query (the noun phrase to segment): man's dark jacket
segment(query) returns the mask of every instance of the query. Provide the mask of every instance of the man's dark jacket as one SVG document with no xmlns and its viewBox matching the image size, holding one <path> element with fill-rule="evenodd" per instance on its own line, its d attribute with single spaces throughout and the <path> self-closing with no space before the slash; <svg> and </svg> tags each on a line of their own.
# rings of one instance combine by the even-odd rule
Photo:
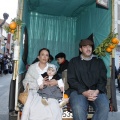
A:
<svg viewBox="0 0 120 120">
<path fill-rule="evenodd" d="M 57 72 L 58 74 L 62 74 L 62 72 L 68 68 L 68 66 L 69 62 L 66 60 L 61 64 L 60 65 L 60 66 Z"/>
<path fill-rule="evenodd" d="M 95 57 L 94 56 L 91 60 L 85 61 L 87 60 L 82 60 L 80 56 L 74 58 L 69 62 L 67 74 L 68 78 L 68 82 L 71 90 L 73 91 L 75 90 L 80 94 L 81 94 L 85 91 L 90 90 L 88 89 L 95 90 L 97 89 L 101 92 L 99 93 L 104 93 L 106 92 L 107 76 L 107 71 L 103 61 L 102 60 L 102 59 Z"/>
</svg>

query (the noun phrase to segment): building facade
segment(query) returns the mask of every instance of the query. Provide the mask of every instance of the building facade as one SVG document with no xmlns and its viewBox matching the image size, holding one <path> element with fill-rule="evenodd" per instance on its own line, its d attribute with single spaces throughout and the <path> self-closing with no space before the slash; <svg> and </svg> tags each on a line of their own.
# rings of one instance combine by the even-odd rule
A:
<svg viewBox="0 0 120 120">
<path fill-rule="evenodd" d="M 115 21 L 114 20 L 115 24 L 114 22 L 115 27 L 115 33 L 118 33 L 118 38 L 120 41 L 120 13 L 119 15 L 120 7 L 120 0 L 114 0 L 114 15 L 115 19 L 114 17 Z M 119 43 L 115 50 L 115 65 L 117 69 L 119 68 L 120 64 L 120 43 Z"/>
<path fill-rule="evenodd" d="M 0 27 L 0 54 L 7 55 L 13 53 L 12 48 L 11 50 L 12 43 L 13 45 L 12 34 L 8 33 L 6 33 L 6 31 L 4 29 L 4 27 L 9 25 L 9 24 L 5 22 L 5 24 L 4 25 Z M 0 19 L 0 25 L 3 21 L 3 19 Z"/>
</svg>

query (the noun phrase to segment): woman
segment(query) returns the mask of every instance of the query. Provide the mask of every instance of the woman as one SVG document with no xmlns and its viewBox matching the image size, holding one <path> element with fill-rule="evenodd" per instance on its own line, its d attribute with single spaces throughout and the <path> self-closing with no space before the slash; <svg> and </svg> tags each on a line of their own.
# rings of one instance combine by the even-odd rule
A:
<svg viewBox="0 0 120 120">
<path fill-rule="evenodd" d="M 52 98 L 49 98 L 48 101 L 49 104 L 45 106 L 41 102 L 42 99 L 37 92 L 39 88 L 39 86 L 40 85 L 51 85 L 49 86 L 57 85 L 57 81 L 56 80 L 52 80 L 48 82 L 46 81 L 47 79 L 47 77 L 44 77 L 42 81 L 41 77 L 41 73 L 42 74 L 47 71 L 49 63 L 48 62 L 50 53 L 48 49 L 44 48 L 39 51 L 39 57 L 38 55 L 39 62 L 37 62 L 29 67 L 28 72 L 27 72 L 24 80 L 23 81 L 24 88 L 26 88 L 26 86 L 29 82 L 29 89 L 30 89 L 28 98 L 24 106 L 24 108 L 22 114 L 21 120 L 62 120 L 62 110 L 59 106 L 59 104 L 57 100 Z M 38 79 L 40 82 L 38 86 L 37 81 Z"/>
</svg>

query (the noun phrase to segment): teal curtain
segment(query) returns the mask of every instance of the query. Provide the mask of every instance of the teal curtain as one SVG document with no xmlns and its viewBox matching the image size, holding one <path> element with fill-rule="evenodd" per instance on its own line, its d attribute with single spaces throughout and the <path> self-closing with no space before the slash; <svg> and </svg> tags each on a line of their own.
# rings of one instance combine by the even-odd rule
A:
<svg viewBox="0 0 120 120">
<path fill-rule="evenodd" d="M 29 37 L 29 48 L 28 63 L 30 63 L 35 59 L 38 54 L 38 51 L 42 48 L 44 47 L 49 49 L 53 57 L 58 53 L 60 52 L 64 52 L 66 55 L 68 60 L 72 58 L 75 54 L 74 50 L 75 44 L 76 30 L 76 19 L 74 18 L 62 17 L 46 15 L 42 15 L 37 13 L 32 13 L 34 12 L 30 13 L 30 20 Z"/>
<path fill-rule="evenodd" d="M 24 29 L 26 25 L 27 30 L 29 30 L 29 21 L 30 17 L 29 19 L 30 15 L 29 17 L 28 5 L 28 1 L 24 0 L 23 12 L 22 15 L 23 13 L 22 20 L 23 24 L 21 28 L 21 34 L 20 47 L 20 53 L 19 66 L 19 72 L 20 74 L 26 71 L 26 67 L 24 63 L 23 62 L 22 58 L 24 50 L 23 39 Z M 19 5 L 22 6 L 22 2 L 19 1 Z M 29 35 L 28 38 L 29 40 Z"/>
</svg>

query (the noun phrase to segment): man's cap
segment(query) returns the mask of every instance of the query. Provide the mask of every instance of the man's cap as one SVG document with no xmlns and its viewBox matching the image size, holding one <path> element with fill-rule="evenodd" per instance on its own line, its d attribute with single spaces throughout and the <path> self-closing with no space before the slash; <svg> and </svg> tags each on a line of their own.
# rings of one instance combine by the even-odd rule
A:
<svg viewBox="0 0 120 120">
<path fill-rule="evenodd" d="M 66 57 L 65 53 L 61 52 L 62 53 L 58 53 L 55 57 L 55 59 L 60 58 L 66 58 Z"/>
<path fill-rule="evenodd" d="M 51 68 L 55 70 L 56 72 L 57 70 L 57 66 L 53 64 L 49 64 L 48 67 L 48 69 Z"/>
<path fill-rule="evenodd" d="M 93 41 L 92 41 L 88 39 L 82 39 L 79 44 L 80 48 L 81 46 L 92 45 L 94 44 Z"/>
<path fill-rule="evenodd" d="M 94 38 L 93 33 L 87 38 L 87 39 L 91 40 L 94 44 L 94 39 L 93 41 Z"/>
</svg>

